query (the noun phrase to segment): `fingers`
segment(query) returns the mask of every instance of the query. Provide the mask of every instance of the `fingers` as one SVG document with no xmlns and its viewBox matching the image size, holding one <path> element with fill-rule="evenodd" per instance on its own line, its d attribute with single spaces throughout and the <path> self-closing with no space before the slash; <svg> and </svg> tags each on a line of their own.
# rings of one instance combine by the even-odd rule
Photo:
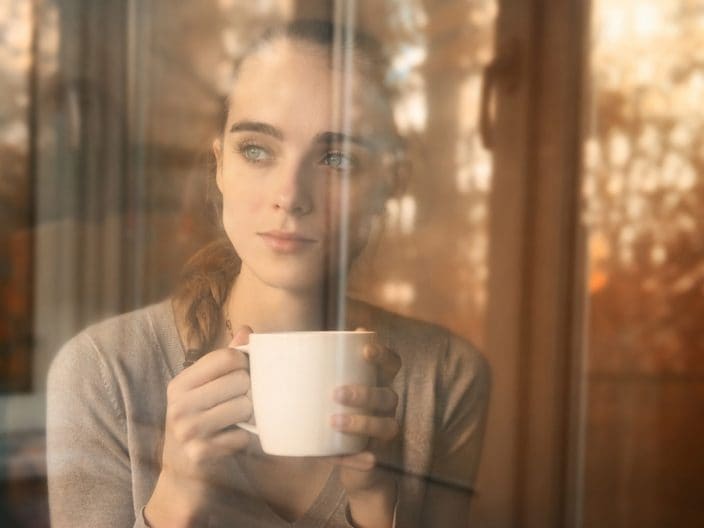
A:
<svg viewBox="0 0 704 528">
<path fill-rule="evenodd" d="M 250 387 L 247 356 L 232 348 L 214 350 L 202 358 L 171 381 L 167 389 L 167 423 L 180 443 L 193 443 L 221 433 L 224 429 L 239 421 L 246 421 L 251 416 L 252 408 L 250 399 L 245 396 Z M 248 333 L 238 332 L 237 340 L 247 340 Z"/>
<path fill-rule="evenodd" d="M 379 385 L 387 385 L 391 383 L 400 369 L 401 365 L 401 359 L 396 353 L 389 348 L 378 344 L 373 344 L 365 347 L 364 354 L 366 360 L 378 366 L 379 370 Z"/>
<path fill-rule="evenodd" d="M 402 364 L 400 356 L 390 348 L 377 343 L 373 343 L 366 346 L 364 350 L 364 356 L 366 360 L 378 366 L 379 370 L 379 385 L 389 385 L 393 380 L 400 369 Z M 364 331 L 364 328 L 358 326 L 357 331 Z"/>
<path fill-rule="evenodd" d="M 245 421 L 251 417 L 252 409 L 250 400 L 245 397 L 239 397 L 221 403 L 203 412 L 179 416 L 177 411 L 167 410 L 173 429 L 173 433 L 176 439 L 182 444 L 222 434 L 235 423 Z"/>
<path fill-rule="evenodd" d="M 399 434 L 400 426 L 394 418 L 398 402 L 398 395 L 388 387 L 400 369 L 401 365 L 401 359 L 397 354 L 387 347 L 374 343 L 366 346 L 364 350 L 364 358 L 378 367 L 380 378 L 378 387 L 373 387 L 362 385 L 348 385 L 336 388 L 334 398 L 338 403 L 358 408 L 362 414 L 338 414 L 331 417 L 332 426 L 342 432 L 367 436 L 385 443 L 390 442 Z"/>
<path fill-rule="evenodd" d="M 394 418 L 388 417 L 382 417 L 354 414 L 337 414 L 332 416 L 331 421 L 331 425 L 337 430 L 341 432 L 360 435 L 367 436 L 373 439 L 377 439 L 384 443 L 390 442 L 397 436 L 400 430 L 399 424 Z"/>
<path fill-rule="evenodd" d="M 250 399 L 246 397 L 241 397 L 226 401 L 202 413 L 200 419 L 203 424 L 203 433 L 206 435 L 212 435 L 220 432 L 238 422 L 244 422 L 250 419 L 252 414 L 252 405 Z"/>
<path fill-rule="evenodd" d="M 387 387 L 373 387 L 362 385 L 348 385 L 337 388 L 334 393 L 334 398 L 338 403 L 358 408 L 366 411 L 371 414 L 394 416 L 396 408 L 398 404 L 398 397 L 394 391 Z"/>
<path fill-rule="evenodd" d="M 251 328 L 247 326 L 240 326 L 234 335 L 229 347 L 215 350 L 203 356 L 190 367 L 186 369 L 173 379 L 170 384 L 175 386 L 169 389 L 176 392 L 189 390 L 204 384 L 229 372 L 239 369 L 249 369 L 249 362 L 247 356 L 242 352 L 232 348 L 247 343 L 252 332 Z"/>
<path fill-rule="evenodd" d="M 217 446 L 229 452 L 234 452 L 246 448 L 252 436 L 246 431 L 239 428 L 231 428 L 223 431 L 214 436 L 211 441 L 213 445 Z"/>
<path fill-rule="evenodd" d="M 233 429 L 224 431 L 211 438 L 205 439 L 198 439 L 187 444 L 184 455 L 189 459 L 191 463 L 206 467 L 215 463 L 220 459 L 242 450 L 248 446 L 251 437 L 246 431 L 239 429 Z"/>
<path fill-rule="evenodd" d="M 242 352 L 229 348 L 218 349 L 207 354 L 179 374 L 170 382 L 168 390 L 173 393 L 182 392 L 198 387 L 237 369 L 249 369 L 249 362 L 247 356 Z"/>
<path fill-rule="evenodd" d="M 253 332 L 252 328 L 246 325 L 242 325 L 234 332 L 232 341 L 230 342 L 229 347 L 233 347 L 241 345 L 247 344 L 249 340 L 249 335 Z"/>
<path fill-rule="evenodd" d="M 331 457 L 333 463 L 349 469 L 360 471 L 371 471 L 376 465 L 376 457 L 371 451 L 365 451 L 351 455 Z"/>
<path fill-rule="evenodd" d="M 193 413 L 207 410 L 225 401 L 247 394 L 250 387 L 250 377 L 248 372 L 242 369 L 238 369 L 189 391 L 187 395 L 171 402 L 174 412 Z"/>
</svg>

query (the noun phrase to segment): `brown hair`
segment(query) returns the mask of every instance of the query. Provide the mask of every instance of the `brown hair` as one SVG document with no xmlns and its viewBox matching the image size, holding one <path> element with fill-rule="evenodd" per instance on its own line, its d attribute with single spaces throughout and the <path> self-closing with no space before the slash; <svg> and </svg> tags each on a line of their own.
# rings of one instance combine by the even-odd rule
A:
<svg viewBox="0 0 704 528">
<path fill-rule="evenodd" d="M 207 200 L 214 208 L 221 235 L 196 253 L 184 267 L 174 295 L 174 304 L 185 335 L 181 336 L 187 346 L 187 362 L 193 361 L 213 349 L 223 330 L 222 310 L 232 284 L 241 267 L 241 261 L 230 241 L 225 234 L 222 225 L 222 196 L 215 182 L 215 167 L 211 167 L 207 190 Z M 361 53 L 368 73 L 384 91 L 383 76 L 386 70 L 386 63 L 380 43 L 368 34 L 326 21 L 314 20 L 296 20 L 284 26 L 268 30 L 246 51 L 236 65 L 236 71 L 246 58 L 265 44 L 283 38 L 314 44 L 332 50 L 334 46 L 350 47 Z M 228 101 L 223 100 L 223 114 L 220 131 L 224 129 L 228 111 Z"/>
</svg>

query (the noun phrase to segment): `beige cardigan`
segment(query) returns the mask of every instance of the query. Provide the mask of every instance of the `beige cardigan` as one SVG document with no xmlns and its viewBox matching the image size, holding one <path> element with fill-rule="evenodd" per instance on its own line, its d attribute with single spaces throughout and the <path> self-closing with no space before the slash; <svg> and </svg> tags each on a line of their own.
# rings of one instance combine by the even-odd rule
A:
<svg viewBox="0 0 704 528">
<path fill-rule="evenodd" d="M 58 354 L 51 367 L 48 381 L 47 454 L 51 519 L 53 528 L 145 527 L 141 512 L 151 495 L 158 476 L 159 449 L 166 410 L 166 385 L 182 368 L 184 353 L 177 331 L 171 303 L 167 301 L 96 324 L 69 341 Z M 489 395 L 489 371 L 485 359 L 470 345 L 437 326 L 405 318 L 355 301 L 351 318 L 357 324 L 373 330 L 402 357 L 402 367 L 392 386 L 400 398 L 397 415 L 403 429 L 387 463 L 399 477 L 398 527 L 421 526 L 424 495 L 430 485 L 471 492 L 479 458 Z M 304 516 L 292 524 L 284 521 L 255 493 L 243 475 L 235 475 L 229 503 L 213 513 L 209 526 L 306 528 L 349 525 L 345 519 L 346 497 L 334 471 L 315 502 Z"/>
</svg>

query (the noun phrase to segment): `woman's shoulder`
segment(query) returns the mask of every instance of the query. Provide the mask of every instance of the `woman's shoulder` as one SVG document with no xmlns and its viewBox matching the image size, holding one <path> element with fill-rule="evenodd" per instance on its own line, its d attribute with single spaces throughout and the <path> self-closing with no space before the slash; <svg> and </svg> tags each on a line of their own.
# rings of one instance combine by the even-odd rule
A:
<svg viewBox="0 0 704 528">
<path fill-rule="evenodd" d="M 86 442 L 88 437 L 102 445 L 110 441 L 119 442 L 119 451 L 131 449 L 136 445 L 126 437 L 126 424 L 162 424 L 166 401 L 166 387 L 174 374 L 163 343 L 169 333 L 170 304 L 165 302 L 145 307 L 135 311 L 111 317 L 89 326 L 68 341 L 55 356 L 47 376 L 47 421 L 54 435 L 62 435 L 66 428 L 74 427 L 83 432 L 79 442 Z M 144 434 L 151 434 L 148 427 Z M 135 435 L 135 439 L 141 438 L 140 434 Z"/>
<path fill-rule="evenodd" d="M 169 299 L 131 311 L 109 317 L 101 321 L 92 324 L 82 331 L 96 341 L 107 346 L 114 345 L 116 340 L 121 343 L 125 341 L 141 341 L 153 339 L 154 333 L 161 333 L 167 330 L 171 308 Z"/>
<path fill-rule="evenodd" d="M 76 368 L 88 368 L 90 363 L 97 363 L 109 370 L 120 370 L 139 371 L 154 364 L 166 366 L 171 371 L 177 366 L 180 349 L 180 343 L 174 322 L 170 301 L 166 300 L 133 311 L 110 317 L 90 325 L 67 342 L 61 349 L 54 360 L 52 367 L 55 371 L 61 365 L 69 365 Z"/>
<path fill-rule="evenodd" d="M 402 339 L 409 339 L 422 342 L 432 342 L 447 339 L 449 332 L 440 325 L 394 312 L 382 307 L 357 299 L 350 299 L 348 305 L 349 312 L 348 317 L 352 326 L 368 328 L 380 333 L 380 337 L 393 340 Z"/>
<path fill-rule="evenodd" d="M 439 324 L 399 314 L 357 299 L 350 299 L 350 317 L 354 325 L 371 329 L 377 332 L 385 343 L 411 359 L 425 363 L 430 362 L 443 362 L 446 366 L 462 364 L 464 370 L 469 369 L 478 373 L 488 373 L 488 365 L 482 353 L 468 340 L 456 334 Z"/>
</svg>

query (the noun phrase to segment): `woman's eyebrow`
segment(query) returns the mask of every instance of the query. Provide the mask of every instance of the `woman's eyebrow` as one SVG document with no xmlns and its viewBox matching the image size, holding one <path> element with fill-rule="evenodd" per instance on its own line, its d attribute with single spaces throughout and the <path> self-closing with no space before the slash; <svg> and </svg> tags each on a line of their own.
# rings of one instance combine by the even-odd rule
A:
<svg viewBox="0 0 704 528">
<path fill-rule="evenodd" d="M 362 136 L 351 135 L 338 132 L 323 132 L 316 135 L 315 142 L 327 144 L 342 143 L 354 143 L 367 148 L 372 148 L 373 144 L 371 140 Z"/>
<path fill-rule="evenodd" d="M 277 128 L 271 125 L 265 123 L 252 121 L 240 121 L 232 124 L 229 132 L 241 132 L 241 131 L 262 133 L 273 137 L 280 140 L 283 140 L 284 136 L 283 132 Z"/>
</svg>

